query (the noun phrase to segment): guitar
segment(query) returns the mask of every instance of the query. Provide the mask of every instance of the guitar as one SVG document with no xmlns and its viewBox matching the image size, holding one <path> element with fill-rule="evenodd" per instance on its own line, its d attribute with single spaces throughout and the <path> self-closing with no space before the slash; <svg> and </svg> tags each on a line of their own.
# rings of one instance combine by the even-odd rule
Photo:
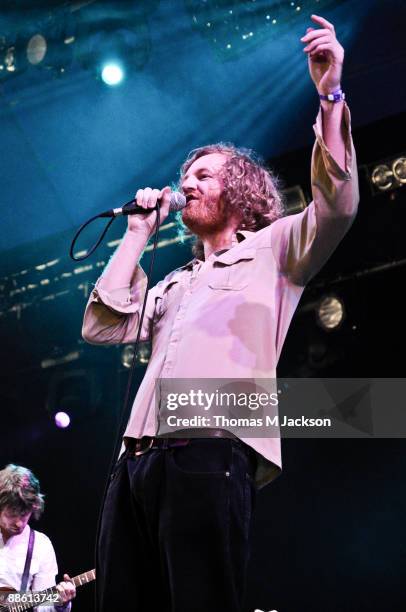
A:
<svg viewBox="0 0 406 612">
<path fill-rule="evenodd" d="M 58 601 L 57 597 L 58 593 L 56 586 L 36 592 L 28 591 L 24 593 L 20 593 L 13 589 L 6 587 L 0 587 L 0 612 L 22 612 L 36 606 L 40 603 L 47 605 L 58 605 Z M 96 573 L 94 569 L 71 578 L 71 581 L 78 587 L 88 583 L 96 579 Z M 16 594 L 15 597 L 19 596 L 19 601 L 6 602 L 7 597 L 12 594 Z"/>
</svg>

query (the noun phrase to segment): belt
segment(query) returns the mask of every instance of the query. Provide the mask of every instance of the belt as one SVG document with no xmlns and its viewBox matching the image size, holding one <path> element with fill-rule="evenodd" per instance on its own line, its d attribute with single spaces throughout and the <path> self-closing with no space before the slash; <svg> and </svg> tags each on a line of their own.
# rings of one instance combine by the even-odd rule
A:
<svg viewBox="0 0 406 612">
<path fill-rule="evenodd" d="M 200 429 L 189 429 L 177 431 L 177 434 L 188 434 L 188 437 L 182 438 L 162 438 L 158 437 L 144 436 L 141 438 L 128 438 L 126 445 L 127 451 L 130 456 L 132 455 L 139 456 L 146 453 L 150 450 L 159 448 L 163 449 L 181 446 L 186 446 L 192 438 L 230 438 L 240 442 L 236 436 L 227 430 L 210 428 L 202 428 Z"/>
</svg>

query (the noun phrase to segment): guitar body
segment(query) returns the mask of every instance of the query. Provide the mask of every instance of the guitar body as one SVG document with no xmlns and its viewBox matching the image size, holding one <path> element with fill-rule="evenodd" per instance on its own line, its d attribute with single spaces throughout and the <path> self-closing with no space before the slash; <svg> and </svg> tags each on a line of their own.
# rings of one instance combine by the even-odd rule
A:
<svg viewBox="0 0 406 612">
<path fill-rule="evenodd" d="M 4 603 L 9 594 L 18 592 L 14 589 L 10 587 L 4 586 L 6 587 L 0 587 L 0 612 L 8 612 L 10 607 L 6 604 L 4 604 Z"/>
<path fill-rule="evenodd" d="M 36 603 L 32 603 L 28 601 L 21 603 L 6 603 L 6 600 L 9 594 L 18 593 L 18 590 L 8 587 L 0 587 L 0 612 L 20 612 L 31 609 L 39 604 Z M 95 570 L 91 570 L 89 571 L 74 577 L 72 580 L 76 587 L 81 586 L 95 580 Z M 36 594 L 47 596 L 49 597 L 57 593 L 56 587 L 51 587 Z M 28 599 L 32 595 L 32 591 L 26 591 Z M 51 601 L 48 605 L 52 605 Z"/>
</svg>

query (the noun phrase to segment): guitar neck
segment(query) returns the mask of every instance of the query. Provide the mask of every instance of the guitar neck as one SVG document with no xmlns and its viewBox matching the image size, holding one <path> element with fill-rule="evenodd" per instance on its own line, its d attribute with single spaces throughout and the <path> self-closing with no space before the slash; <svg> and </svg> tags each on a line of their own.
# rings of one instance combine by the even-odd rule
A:
<svg viewBox="0 0 406 612">
<path fill-rule="evenodd" d="M 76 587 L 81 586 L 95 580 L 96 576 L 96 572 L 94 568 L 93 570 L 88 571 L 72 578 L 72 582 L 74 583 Z"/>
</svg>

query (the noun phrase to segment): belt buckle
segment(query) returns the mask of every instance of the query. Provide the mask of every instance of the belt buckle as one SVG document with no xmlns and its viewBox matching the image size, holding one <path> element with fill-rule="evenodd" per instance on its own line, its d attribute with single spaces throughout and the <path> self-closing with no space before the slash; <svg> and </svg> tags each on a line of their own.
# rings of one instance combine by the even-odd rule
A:
<svg viewBox="0 0 406 612">
<path fill-rule="evenodd" d="M 135 456 L 140 456 L 148 452 L 152 447 L 154 440 L 154 439 L 152 436 L 149 442 L 149 446 L 143 449 L 139 450 L 135 450 L 134 453 Z"/>
</svg>

